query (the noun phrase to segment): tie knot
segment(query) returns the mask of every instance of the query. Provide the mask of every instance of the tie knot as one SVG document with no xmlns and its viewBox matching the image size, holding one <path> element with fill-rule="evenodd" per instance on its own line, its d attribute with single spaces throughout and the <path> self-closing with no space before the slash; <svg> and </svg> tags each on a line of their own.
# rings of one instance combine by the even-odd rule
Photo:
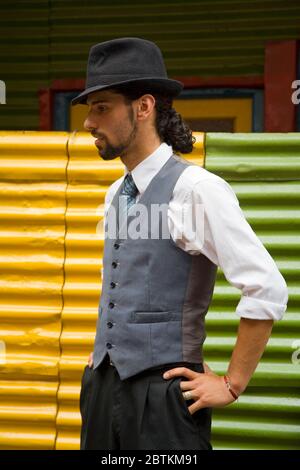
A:
<svg viewBox="0 0 300 470">
<path fill-rule="evenodd" d="M 129 172 L 125 177 L 122 192 L 122 193 L 131 197 L 134 198 L 137 196 L 138 192 L 137 186 L 135 184 L 132 176 Z"/>
</svg>

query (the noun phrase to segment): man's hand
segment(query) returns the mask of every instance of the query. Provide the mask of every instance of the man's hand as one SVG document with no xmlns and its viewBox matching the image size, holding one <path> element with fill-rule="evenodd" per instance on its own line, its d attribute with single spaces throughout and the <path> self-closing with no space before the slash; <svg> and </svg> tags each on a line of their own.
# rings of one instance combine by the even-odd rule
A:
<svg viewBox="0 0 300 470">
<path fill-rule="evenodd" d="M 93 353 L 94 352 L 90 353 L 88 361 L 88 365 L 90 369 L 91 368 L 93 367 Z"/>
<path fill-rule="evenodd" d="M 233 402 L 234 400 L 230 392 L 228 390 L 224 378 L 216 374 L 204 363 L 204 373 L 199 373 L 185 367 L 182 367 L 171 369 L 163 374 L 164 379 L 170 379 L 179 376 L 185 377 L 189 380 L 180 382 L 180 387 L 182 391 L 190 391 L 193 400 L 196 402 L 187 408 L 191 414 L 202 408 L 211 407 L 223 407 Z"/>
<path fill-rule="evenodd" d="M 246 389 L 248 383 L 258 364 L 271 333 L 273 324 L 273 320 L 258 320 L 245 318 L 241 318 L 238 331 L 237 340 L 232 355 L 227 373 L 233 389 L 238 396 Z M 172 369 L 164 373 L 163 376 L 166 380 L 178 376 L 183 376 L 187 378 L 187 381 L 181 381 L 180 386 L 182 391 L 190 391 L 193 399 L 195 403 L 188 408 L 191 414 L 201 408 L 208 407 L 222 407 L 232 403 L 234 399 L 227 387 L 223 377 L 216 375 L 204 362 L 204 373 L 198 373 L 184 367 Z"/>
</svg>

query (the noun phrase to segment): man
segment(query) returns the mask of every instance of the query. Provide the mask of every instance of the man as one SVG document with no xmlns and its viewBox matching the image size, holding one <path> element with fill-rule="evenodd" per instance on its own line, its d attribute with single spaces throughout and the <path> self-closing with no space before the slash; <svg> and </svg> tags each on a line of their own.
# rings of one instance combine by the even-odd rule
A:
<svg viewBox="0 0 300 470">
<path fill-rule="evenodd" d="M 172 99 L 182 91 L 182 83 L 168 78 L 160 50 L 154 43 L 138 38 L 120 38 L 98 44 L 91 48 L 88 65 L 86 89 L 72 103 L 87 103 L 90 108 L 84 126 L 96 139 L 95 143 L 102 159 L 108 161 L 120 156 L 125 166 L 125 177 L 120 178 L 109 188 L 105 202 L 106 234 L 103 265 L 104 273 L 94 351 L 83 374 L 80 404 L 82 418 L 81 449 L 210 449 L 211 409 L 231 404 L 245 389 L 260 359 L 272 330 L 273 321 L 281 318 L 286 308 L 287 298 L 286 284 L 272 259 L 245 219 L 234 192 L 228 183 L 216 175 L 179 157 L 176 153 L 191 153 L 194 143 L 191 131 L 172 107 Z M 222 269 L 228 281 L 243 292 L 236 311 L 240 319 L 237 338 L 226 376 L 219 376 L 203 365 L 202 347 L 205 337 L 205 318 L 212 296 L 218 265 Z M 107 230 L 112 221 L 117 222 L 116 231 Z M 153 211 L 157 206 L 168 210 Z"/>
</svg>

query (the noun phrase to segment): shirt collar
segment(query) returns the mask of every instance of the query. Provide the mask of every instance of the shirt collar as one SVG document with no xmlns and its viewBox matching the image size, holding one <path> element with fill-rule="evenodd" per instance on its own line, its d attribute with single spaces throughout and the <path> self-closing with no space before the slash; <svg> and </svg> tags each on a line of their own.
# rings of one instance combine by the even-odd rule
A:
<svg viewBox="0 0 300 470">
<path fill-rule="evenodd" d="M 173 153 L 172 146 L 167 145 L 166 143 L 162 143 L 154 152 L 147 157 L 141 162 L 130 172 L 141 196 L 153 178 L 159 171 L 167 161 Z M 125 165 L 125 177 L 129 172 L 129 171 Z"/>
</svg>

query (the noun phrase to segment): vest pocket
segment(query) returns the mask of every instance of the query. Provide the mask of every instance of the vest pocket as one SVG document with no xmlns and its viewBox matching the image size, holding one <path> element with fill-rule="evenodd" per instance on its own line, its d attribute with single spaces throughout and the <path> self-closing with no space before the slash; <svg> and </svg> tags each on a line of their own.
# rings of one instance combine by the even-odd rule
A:
<svg viewBox="0 0 300 470">
<path fill-rule="evenodd" d="M 178 320 L 181 318 L 181 312 L 165 311 L 151 312 L 145 311 L 137 311 L 132 313 L 129 321 L 133 323 L 148 323 L 167 322 L 171 321 Z"/>
</svg>

